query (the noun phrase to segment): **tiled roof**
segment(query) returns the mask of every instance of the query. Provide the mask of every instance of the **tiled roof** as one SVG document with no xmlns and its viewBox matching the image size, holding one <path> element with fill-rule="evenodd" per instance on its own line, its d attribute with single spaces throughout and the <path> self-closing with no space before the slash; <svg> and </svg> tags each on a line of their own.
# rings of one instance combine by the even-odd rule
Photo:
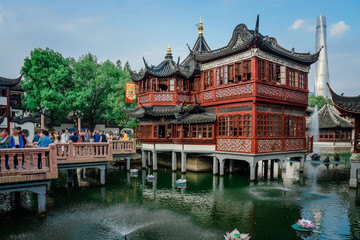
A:
<svg viewBox="0 0 360 240">
<path fill-rule="evenodd" d="M 320 129 L 329 128 L 352 128 L 354 127 L 350 120 L 347 119 L 340 116 L 340 112 L 333 106 L 326 102 L 326 103 L 318 112 L 319 127 Z M 306 127 L 309 128 L 311 127 L 311 123 L 315 118 L 314 114 L 311 117 L 307 119 L 306 123 Z"/>
<path fill-rule="evenodd" d="M 199 35 L 196 42 L 195 43 L 193 48 L 192 49 L 193 52 L 206 52 L 211 51 L 211 50 L 206 41 L 203 35 Z M 185 58 L 185 59 L 182 63 L 182 65 L 188 65 L 193 61 L 191 53 Z"/>
<path fill-rule="evenodd" d="M 11 79 L 3 77 L 0 77 L 0 86 L 14 86 L 20 83 L 21 81 L 22 76 L 19 77 L 15 79 Z"/>
<path fill-rule="evenodd" d="M 149 76 L 161 77 L 178 76 L 187 79 L 194 75 L 195 71 L 199 69 L 198 64 L 194 61 L 193 60 L 188 62 L 187 65 L 183 65 L 179 63 L 180 59 L 179 58 L 177 63 L 176 64 L 173 60 L 172 54 L 168 53 L 165 57 L 164 61 L 162 61 L 159 65 L 155 66 L 149 66 L 145 60 L 144 58 L 145 70 L 145 72 L 139 73 L 137 73 L 130 71 L 130 74 L 133 81 L 139 81 L 144 79 Z"/>
<path fill-rule="evenodd" d="M 335 106 L 336 107 L 341 110 L 347 112 L 351 113 L 360 114 L 360 95 L 355 97 L 349 97 L 337 95 L 330 87 L 329 85 L 328 85 L 332 100 Z"/>
<path fill-rule="evenodd" d="M 249 30 L 245 24 L 239 24 L 234 30 L 232 37 L 229 42 L 227 46 L 215 50 L 204 52 L 200 52 L 191 50 L 191 53 L 194 59 L 199 62 L 208 62 L 237 53 L 242 52 L 254 47 L 258 47 L 258 48 L 284 58 L 303 64 L 308 66 L 317 61 L 320 51 L 314 54 L 308 53 L 297 53 L 293 48 L 291 51 L 284 48 L 280 46 L 275 38 L 267 36 L 262 36 L 258 31 L 258 21 L 257 26 L 255 30 Z"/>
<path fill-rule="evenodd" d="M 125 111 L 129 117 L 136 118 L 144 118 L 148 116 L 153 117 L 173 117 L 174 119 L 171 123 L 202 123 L 215 122 L 216 118 L 216 114 L 205 113 L 205 109 L 201 107 L 198 103 L 193 104 L 195 105 L 190 105 L 184 106 L 184 104 L 177 105 L 173 106 L 143 106 L 138 108 L 132 109 L 125 109 Z"/>
</svg>

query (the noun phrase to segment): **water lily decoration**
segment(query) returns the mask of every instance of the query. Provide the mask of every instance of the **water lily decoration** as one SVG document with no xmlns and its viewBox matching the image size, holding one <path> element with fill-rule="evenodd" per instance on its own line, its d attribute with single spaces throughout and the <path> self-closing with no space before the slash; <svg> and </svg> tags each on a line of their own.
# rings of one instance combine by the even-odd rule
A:
<svg viewBox="0 0 360 240">
<path fill-rule="evenodd" d="M 249 234 L 241 233 L 235 228 L 231 233 L 228 232 L 227 231 L 225 236 L 224 234 L 225 240 L 249 240 L 250 238 Z"/>
<path fill-rule="evenodd" d="M 186 184 L 187 182 L 187 180 L 185 179 L 178 179 L 177 181 L 176 179 L 176 184 Z"/>
<path fill-rule="evenodd" d="M 309 229 L 314 227 L 314 225 L 311 220 L 304 219 L 300 219 L 297 221 L 297 225 L 302 228 Z"/>
<path fill-rule="evenodd" d="M 147 179 L 154 179 L 156 177 L 153 175 L 147 175 Z"/>
<path fill-rule="evenodd" d="M 130 173 L 138 173 L 138 169 L 130 169 Z"/>
</svg>

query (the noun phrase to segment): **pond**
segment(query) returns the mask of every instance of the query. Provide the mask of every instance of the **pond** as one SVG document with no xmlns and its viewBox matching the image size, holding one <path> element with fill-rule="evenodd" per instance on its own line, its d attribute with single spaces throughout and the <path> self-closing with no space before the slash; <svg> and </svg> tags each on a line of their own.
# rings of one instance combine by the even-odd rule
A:
<svg viewBox="0 0 360 240">
<path fill-rule="evenodd" d="M 129 172 L 116 168 L 108 169 L 106 176 L 106 186 L 98 186 L 95 181 L 88 178 L 79 181 L 79 187 L 66 187 L 66 172 L 60 172 L 59 179 L 52 182 L 47 195 L 47 217 L 39 218 L 36 213 L 36 195 L 27 192 L 0 194 L 0 239 L 126 239 L 172 239 L 224 239 L 223 234 L 236 228 L 251 235 L 251 239 L 287 239 L 357 239 L 360 235 L 360 194 L 355 190 L 348 188 L 349 171 L 347 162 L 343 161 L 339 164 L 322 164 L 306 163 L 304 174 L 299 174 L 299 162 L 285 162 L 286 170 L 277 178 L 267 179 L 259 176 L 257 182 L 250 182 L 249 177 L 236 173 L 228 174 L 223 177 L 214 176 L 210 173 L 187 173 L 187 188 L 177 189 L 173 181 L 182 177 L 180 172 L 174 173 L 167 169 L 158 169 L 155 182 L 146 182 L 146 175 L 152 173 L 152 169 L 140 170 L 138 177 L 131 177 Z M 307 218 L 313 220 L 315 228 L 313 233 L 302 235 L 290 227 L 300 218 Z M 87 170 L 87 176 L 97 173 Z"/>
</svg>

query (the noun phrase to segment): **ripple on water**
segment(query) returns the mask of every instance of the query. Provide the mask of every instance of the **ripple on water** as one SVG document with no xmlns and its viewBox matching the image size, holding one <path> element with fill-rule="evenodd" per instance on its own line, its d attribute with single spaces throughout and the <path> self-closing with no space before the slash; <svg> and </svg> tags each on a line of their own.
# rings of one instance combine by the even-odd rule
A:
<svg viewBox="0 0 360 240">
<path fill-rule="evenodd" d="M 121 204 L 105 207 L 89 204 L 85 206 L 74 206 L 67 211 L 50 213 L 41 225 L 31 231 L 11 235 L 11 239 L 107 239 L 123 239 L 124 234 L 133 239 L 218 239 L 223 233 L 212 230 L 198 227 L 194 225 L 191 218 L 177 214 L 167 210 L 151 210 L 135 205 L 130 205 Z"/>
</svg>

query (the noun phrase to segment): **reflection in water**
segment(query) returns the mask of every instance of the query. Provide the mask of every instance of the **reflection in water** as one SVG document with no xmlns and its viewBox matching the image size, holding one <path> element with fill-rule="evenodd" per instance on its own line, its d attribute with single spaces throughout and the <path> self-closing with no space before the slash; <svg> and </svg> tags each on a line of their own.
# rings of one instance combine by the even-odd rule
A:
<svg viewBox="0 0 360 240">
<path fill-rule="evenodd" d="M 26 220 L 26 214 L 34 214 L 29 210 L 25 211 L 19 219 L 13 218 L 11 212 L 11 195 L 7 194 L 0 195 L 0 223 L 5 229 L 0 238 L 30 239 L 120 239 L 126 235 L 132 239 L 221 239 L 224 232 L 237 228 L 242 232 L 247 232 L 255 239 L 299 239 L 299 235 L 302 239 L 353 239 L 360 234 L 360 198 L 358 192 L 348 190 L 348 170 L 341 165 L 336 166 L 313 165 L 307 162 L 304 174 L 299 174 L 299 162 L 284 162 L 282 174 L 278 175 L 276 162 L 274 168 L 273 179 L 261 179 L 256 182 L 250 182 L 247 177 L 234 173 L 225 177 L 214 176 L 210 173 L 196 173 L 188 172 L 184 174 L 174 172 L 143 170 L 139 172 L 139 178 L 131 178 L 128 171 L 109 170 L 106 177 L 107 182 L 106 187 L 86 187 L 70 189 L 61 187 L 53 189 L 48 195 L 48 217 L 43 221 L 36 219 L 30 222 Z M 291 227 L 300 218 L 310 218 L 315 224 L 314 232 L 305 234 L 294 231 Z M 177 189 L 174 182 L 179 178 L 187 178 L 187 189 Z M 147 174 L 152 174 L 156 177 L 154 183 L 144 180 Z M 36 205 L 32 198 L 30 193 L 30 202 Z M 18 225 L 19 221 L 22 227 L 19 233 Z"/>
</svg>

